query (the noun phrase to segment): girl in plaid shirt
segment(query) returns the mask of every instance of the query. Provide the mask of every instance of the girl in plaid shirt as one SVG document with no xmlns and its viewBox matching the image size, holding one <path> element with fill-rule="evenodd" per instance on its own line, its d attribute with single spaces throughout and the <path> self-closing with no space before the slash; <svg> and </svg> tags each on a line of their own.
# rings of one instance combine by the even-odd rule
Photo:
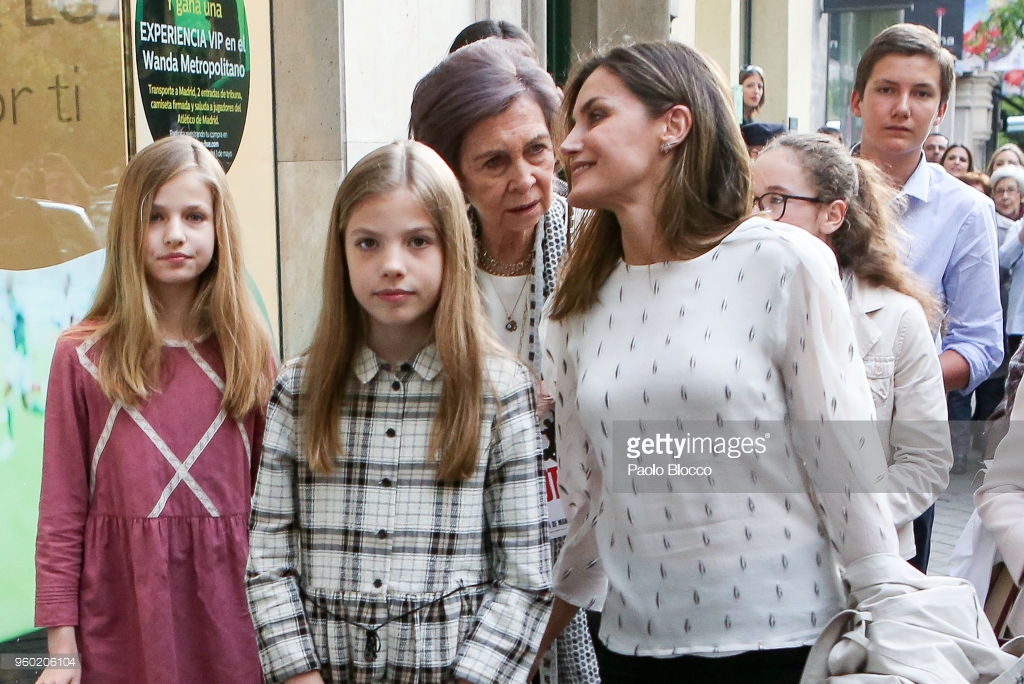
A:
<svg viewBox="0 0 1024 684">
<path fill-rule="evenodd" d="M 263 455 L 254 496 L 246 586 L 267 681 L 509 682 L 525 681 L 550 609 L 550 561 L 545 529 L 545 504 L 532 377 L 491 338 L 475 289 L 473 241 L 460 186 L 444 162 L 428 147 L 406 140 L 381 148 L 360 161 L 346 176 L 335 198 L 326 253 L 322 309 L 312 344 L 304 355 L 287 364 L 277 380 L 269 405 Z"/>
</svg>

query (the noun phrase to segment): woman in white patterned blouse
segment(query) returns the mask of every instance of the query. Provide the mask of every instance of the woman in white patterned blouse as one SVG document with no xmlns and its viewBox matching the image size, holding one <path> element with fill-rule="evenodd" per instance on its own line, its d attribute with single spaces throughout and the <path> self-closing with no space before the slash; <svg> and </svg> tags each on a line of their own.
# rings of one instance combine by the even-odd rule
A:
<svg viewBox="0 0 1024 684">
<path fill-rule="evenodd" d="M 899 565 L 895 529 L 884 499 L 870 491 L 885 479 L 885 457 L 870 422 L 874 411 L 834 259 L 824 244 L 798 229 L 750 217 L 749 160 L 732 112 L 730 92 L 719 72 L 695 50 L 673 42 L 618 47 L 580 64 L 565 91 L 562 152 L 569 175 L 571 205 L 592 210 L 572 248 L 545 332 L 544 378 L 554 385 L 561 478 L 571 510 L 569 537 L 554 570 L 556 603 L 547 638 L 579 607 L 602 610 L 599 655 L 604 680 L 796 682 L 810 644 L 844 601 L 837 568 L 870 554 L 887 553 Z"/>
</svg>

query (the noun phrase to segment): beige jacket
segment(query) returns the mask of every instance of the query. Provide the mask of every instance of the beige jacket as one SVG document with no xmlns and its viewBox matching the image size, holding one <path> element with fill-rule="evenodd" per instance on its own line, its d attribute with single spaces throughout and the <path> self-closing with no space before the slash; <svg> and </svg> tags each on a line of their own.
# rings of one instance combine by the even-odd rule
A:
<svg viewBox="0 0 1024 684">
<path fill-rule="evenodd" d="M 997 547 L 1008 570 L 1019 586 L 1024 575 L 1024 397 L 1024 381 L 1018 387 L 1013 411 L 1010 416 L 1009 430 L 996 449 L 994 458 L 988 462 L 983 483 L 975 494 L 975 500 L 982 522 L 995 538 Z M 1007 618 L 1007 626 L 1014 635 L 1024 635 L 1024 594 L 1020 595 Z"/>
<path fill-rule="evenodd" d="M 954 461 L 946 422 L 947 416 L 946 401 L 935 341 L 922 309 L 915 299 L 887 288 L 874 287 L 853 277 L 846 283 L 854 329 L 875 405 L 880 436 L 887 448 L 892 514 L 898 529 L 901 556 L 911 558 L 915 553 L 912 521 L 929 507 L 948 486 L 949 470 Z"/>
</svg>

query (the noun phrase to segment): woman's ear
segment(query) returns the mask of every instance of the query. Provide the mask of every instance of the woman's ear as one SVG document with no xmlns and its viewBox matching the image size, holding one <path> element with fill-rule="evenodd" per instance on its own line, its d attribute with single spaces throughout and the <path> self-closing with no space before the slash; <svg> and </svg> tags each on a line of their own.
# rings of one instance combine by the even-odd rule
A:
<svg viewBox="0 0 1024 684">
<path fill-rule="evenodd" d="M 819 232 L 824 235 L 829 235 L 833 233 L 837 230 L 844 224 L 847 210 L 847 204 L 844 200 L 836 199 L 824 206 L 819 216 Z"/>
<path fill-rule="evenodd" d="M 690 108 L 684 105 L 678 104 L 671 107 L 663 116 L 665 123 L 665 131 L 661 142 L 663 146 L 667 146 L 671 148 L 678 146 L 689 134 L 692 127 L 693 117 Z"/>
</svg>

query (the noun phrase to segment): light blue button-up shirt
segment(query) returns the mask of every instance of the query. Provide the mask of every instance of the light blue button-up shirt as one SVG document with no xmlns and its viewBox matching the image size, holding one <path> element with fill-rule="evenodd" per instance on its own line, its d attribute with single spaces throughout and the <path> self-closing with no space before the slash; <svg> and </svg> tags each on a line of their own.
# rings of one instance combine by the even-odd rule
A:
<svg viewBox="0 0 1024 684">
<path fill-rule="evenodd" d="M 927 163 L 922 155 L 920 163 L 901 190 L 908 205 L 900 221 L 907 234 L 906 261 L 939 299 L 945 314 L 943 322 L 944 333 L 939 346 L 940 351 L 955 350 L 970 364 L 970 384 L 962 391 L 969 393 L 998 367 L 1003 357 L 1003 333 L 999 291 L 995 209 L 992 200 L 949 174 L 940 165 Z"/>
</svg>

